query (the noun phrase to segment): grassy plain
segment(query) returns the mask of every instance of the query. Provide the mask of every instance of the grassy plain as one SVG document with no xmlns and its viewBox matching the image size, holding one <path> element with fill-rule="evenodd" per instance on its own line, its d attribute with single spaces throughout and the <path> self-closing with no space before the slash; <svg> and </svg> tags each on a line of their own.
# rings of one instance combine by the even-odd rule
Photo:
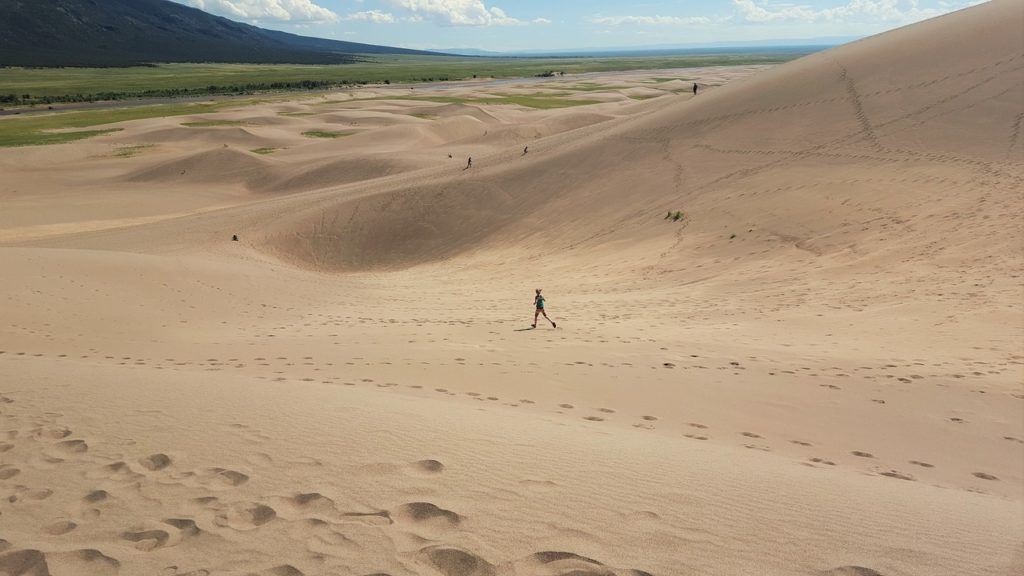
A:
<svg viewBox="0 0 1024 576">
<path fill-rule="evenodd" d="M 128 108 L 117 108 L 61 113 L 51 113 L 27 116 L 11 117 L 0 119 L 0 147 L 53 144 L 69 142 L 119 130 L 117 129 L 91 130 L 72 130 L 78 128 L 88 128 L 126 121 L 157 117 L 167 117 L 211 112 L 228 105 L 237 105 L 238 102 L 224 101 L 219 102 L 171 104 Z"/>
<path fill-rule="evenodd" d="M 507 78 L 536 76 L 549 71 L 575 73 L 779 63 L 794 59 L 806 53 L 794 51 L 758 51 L 747 53 L 697 54 L 670 56 L 547 58 L 484 58 L 417 56 L 371 56 L 368 61 L 341 65 L 161 64 L 152 66 L 120 68 L 48 68 L 44 69 L 0 68 L 0 95 L 27 101 L 46 99 L 106 99 L 183 94 L 219 94 L 262 89 L 295 89 L 325 87 L 331 85 L 367 83 L 403 83 L 480 78 Z"/>
</svg>

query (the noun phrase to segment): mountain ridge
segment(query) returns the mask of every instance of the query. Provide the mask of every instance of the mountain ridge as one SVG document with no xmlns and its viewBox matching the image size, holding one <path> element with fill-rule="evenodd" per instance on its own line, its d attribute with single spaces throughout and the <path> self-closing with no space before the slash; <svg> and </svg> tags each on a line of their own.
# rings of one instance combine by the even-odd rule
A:
<svg viewBox="0 0 1024 576">
<path fill-rule="evenodd" d="M 194 62 L 273 64 L 343 64 L 358 61 L 357 54 L 399 54 L 422 55 L 437 53 L 398 48 L 307 37 L 265 29 L 231 20 L 166 0 L 0 0 L 0 66 L 63 67 L 112 66 L 131 66 L 151 63 Z"/>
</svg>

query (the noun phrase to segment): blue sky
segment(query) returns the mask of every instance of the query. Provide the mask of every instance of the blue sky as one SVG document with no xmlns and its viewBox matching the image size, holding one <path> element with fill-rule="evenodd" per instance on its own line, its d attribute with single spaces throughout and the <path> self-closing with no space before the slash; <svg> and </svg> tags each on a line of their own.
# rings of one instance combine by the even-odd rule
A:
<svg viewBox="0 0 1024 576">
<path fill-rule="evenodd" d="M 427 49 L 468 47 L 500 51 L 541 49 L 552 50 L 598 47 L 630 47 L 655 45 L 870 35 L 975 4 L 977 0 L 811 0 L 787 2 L 768 0 L 279 0 L 175 0 L 213 13 L 268 28 L 314 36 L 377 44 Z"/>
</svg>

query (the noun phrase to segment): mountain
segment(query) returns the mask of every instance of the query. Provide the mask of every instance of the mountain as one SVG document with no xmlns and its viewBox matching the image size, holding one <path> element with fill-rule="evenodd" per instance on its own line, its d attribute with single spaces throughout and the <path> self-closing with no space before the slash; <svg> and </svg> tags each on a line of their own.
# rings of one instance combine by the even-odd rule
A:
<svg viewBox="0 0 1024 576">
<path fill-rule="evenodd" d="M 808 53 L 848 43 L 863 38 L 860 36 L 834 36 L 812 38 L 752 40 L 748 41 L 728 41 L 676 44 L 641 45 L 610 47 L 594 47 L 570 49 L 541 49 L 498 51 L 491 51 L 473 48 L 448 48 L 437 51 L 447 54 L 488 57 L 586 57 L 619 56 L 659 56 L 689 54 L 771 51 L 775 52 L 788 51 Z"/>
<path fill-rule="evenodd" d="M 166 0 L 0 0 L 0 66 L 126 66 L 157 62 L 287 63 L 298 64 L 336 64 L 356 61 L 352 54 L 430 54 L 421 51 L 299 36 L 240 23 Z"/>
<path fill-rule="evenodd" d="M 439 50 L 439 52 L 446 54 L 480 57 L 499 57 L 508 56 L 509 53 L 491 51 L 474 48 L 450 48 Z"/>
<path fill-rule="evenodd" d="M 751 40 L 649 45 L 641 46 L 598 47 L 572 49 L 534 50 L 516 51 L 500 54 L 506 56 L 565 57 L 592 56 L 628 56 L 744 52 L 794 50 L 804 52 L 812 52 L 848 43 L 863 38 L 859 36 L 834 36 L 812 38 Z"/>
</svg>

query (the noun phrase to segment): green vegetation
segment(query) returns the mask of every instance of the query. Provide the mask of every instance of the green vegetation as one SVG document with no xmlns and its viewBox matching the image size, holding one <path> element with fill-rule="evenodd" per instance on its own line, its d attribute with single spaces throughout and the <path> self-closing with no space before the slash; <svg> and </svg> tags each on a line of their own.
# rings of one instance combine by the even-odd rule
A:
<svg viewBox="0 0 1024 576">
<path fill-rule="evenodd" d="M 254 149 L 250 151 L 255 154 L 266 155 L 271 154 L 279 150 L 279 148 L 269 147 L 263 147 L 261 148 Z"/>
<path fill-rule="evenodd" d="M 323 138 L 334 139 L 349 136 L 356 133 L 355 131 L 322 131 L 316 130 L 314 131 L 308 131 L 301 133 L 305 136 L 313 138 Z"/>
<path fill-rule="evenodd" d="M 636 100 L 646 100 L 660 97 L 665 95 L 667 93 L 663 93 L 659 94 L 655 94 L 635 95 L 630 95 L 629 98 Z"/>
<path fill-rule="evenodd" d="M 312 116 L 316 114 L 312 112 L 283 112 L 278 114 L 282 116 L 293 117 L 299 117 Z"/>
<path fill-rule="evenodd" d="M 229 105 L 239 105 L 239 101 L 210 103 L 159 105 L 129 108 L 119 108 L 62 113 L 30 115 L 0 119 L 0 147 L 55 144 L 69 142 L 121 130 L 119 128 L 79 131 L 66 131 L 75 128 L 88 128 L 107 125 L 119 122 L 158 117 L 166 117 L 211 112 Z"/>
<path fill-rule="evenodd" d="M 114 156 L 122 158 L 130 158 L 139 154 L 144 150 L 154 147 L 153 143 L 152 144 L 139 145 L 127 146 L 119 148 L 115 151 Z"/>
<path fill-rule="evenodd" d="M 71 142 L 92 137 L 120 131 L 120 129 L 105 129 L 103 130 L 93 130 L 58 132 L 35 132 L 27 134 L 11 135 L 5 134 L 3 130 L 0 130 L 0 147 L 56 144 Z"/>
<path fill-rule="evenodd" d="M 227 120 L 203 120 L 205 121 L 186 122 L 181 125 L 183 126 L 197 128 L 217 127 L 228 126 L 238 126 L 245 125 L 245 122 L 241 121 Z"/>
<path fill-rule="evenodd" d="M 172 97 L 214 94 L 238 94 L 278 90 L 309 90 L 359 84 L 428 82 L 480 78 L 532 77 L 554 69 L 570 73 L 779 63 L 794 59 L 807 53 L 795 51 L 759 52 L 643 57 L 547 58 L 473 58 L 401 55 L 375 55 L 362 57 L 359 62 L 339 65 L 207 64 L 168 64 L 121 68 L 52 68 L 48 69 L 0 68 L 0 105 L 40 104 L 147 97 Z"/>
<path fill-rule="evenodd" d="M 678 221 L 684 217 L 684 215 L 681 211 L 677 211 L 673 212 L 672 211 L 668 211 L 665 217 L 666 221 L 670 219 L 675 222 Z"/>
</svg>

